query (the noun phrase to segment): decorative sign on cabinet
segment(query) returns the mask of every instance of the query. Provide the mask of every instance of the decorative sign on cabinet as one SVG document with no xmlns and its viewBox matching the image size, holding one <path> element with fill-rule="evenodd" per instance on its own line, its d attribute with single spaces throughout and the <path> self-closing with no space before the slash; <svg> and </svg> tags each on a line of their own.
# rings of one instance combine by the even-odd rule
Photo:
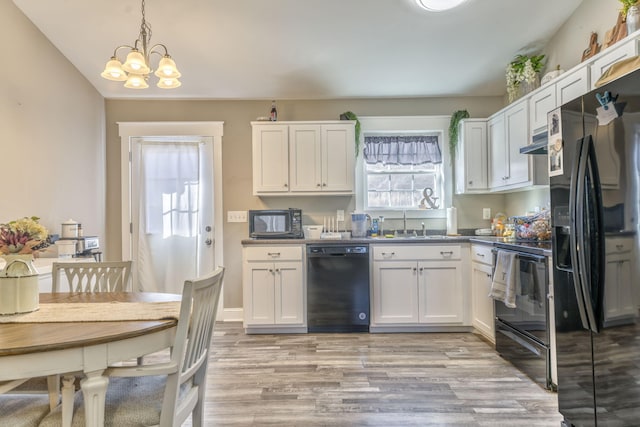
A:
<svg viewBox="0 0 640 427">
<path fill-rule="evenodd" d="M 253 148 L 253 193 L 258 196 L 281 195 L 350 195 L 354 193 L 355 171 L 355 123 L 351 121 L 325 122 L 252 122 Z"/>
</svg>

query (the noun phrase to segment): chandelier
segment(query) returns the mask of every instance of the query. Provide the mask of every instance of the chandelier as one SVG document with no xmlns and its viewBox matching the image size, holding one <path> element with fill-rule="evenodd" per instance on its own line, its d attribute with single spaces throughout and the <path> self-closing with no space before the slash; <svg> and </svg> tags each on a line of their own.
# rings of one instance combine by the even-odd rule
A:
<svg viewBox="0 0 640 427">
<path fill-rule="evenodd" d="M 150 61 L 151 54 L 161 55 L 155 74 L 158 78 L 157 87 L 164 89 L 178 88 L 182 84 L 178 79 L 181 75 L 164 44 L 156 44 L 149 47 L 152 33 L 150 25 L 145 21 L 145 0 L 142 0 L 141 8 L 142 14 L 142 19 L 139 36 L 133 46 L 127 45 L 118 46 L 114 51 L 113 55 L 107 63 L 104 70 L 101 74 L 103 78 L 114 81 L 125 81 L 124 87 L 135 89 L 144 89 L 149 87 L 148 83 L 149 75 L 153 72 Z M 123 65 L 117 56 L 118 51 L 125 48 L 130 50 Z"/>
</svg>

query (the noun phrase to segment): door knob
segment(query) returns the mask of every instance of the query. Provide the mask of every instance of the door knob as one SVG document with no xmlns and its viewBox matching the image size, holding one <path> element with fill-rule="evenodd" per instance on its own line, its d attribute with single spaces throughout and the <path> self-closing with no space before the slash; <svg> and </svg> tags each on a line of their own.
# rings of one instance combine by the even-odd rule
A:
<svg viewBox="0 0 640 427">
<path fill-rule="evenodd" d="M 207 238 L 205 241 L 205 243 L 207 246 L 211 246 L 213 241 L 212 240 L 211 238 Z"/>
</svg>

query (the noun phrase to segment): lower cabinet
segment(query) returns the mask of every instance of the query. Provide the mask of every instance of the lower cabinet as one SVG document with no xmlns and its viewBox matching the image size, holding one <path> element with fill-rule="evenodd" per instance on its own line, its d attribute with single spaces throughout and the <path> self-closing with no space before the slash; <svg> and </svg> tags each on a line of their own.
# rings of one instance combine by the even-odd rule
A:
<svg viewBox="0 0 640 427">
<path fill-rule="evenodd" d="M 489 297 L 492 281 L 492 255 L 490 246 L 482 245 L 471 245 L 471 252 L 472 266 L 471 264 L 472 325 L 476 330 L 492 342 L 495 342 L 494 304 L 493 299 Z"/>
<path fill-rule="evenodd" d="M 244 328 L 250 330 L 253 326 L 259 329 L 270 328 L 297 327 L 306 329 L 304 312 L 305 303 L 303 257 L 304 245 L 294 246 L 275 246 L 271 247 L 255 246 L 243 248 L 243 288 Z M 301 328 L 298 332 L 305 332 Z"/>
<path fill-rule="evenodd" d="M 465 288 L 463 260 L 464 254 L 461 245 L 434 245 L 424 246 L 412 244 L 403 246 L 378 245 L 372 247 L 373 260 L 372 273 L 372 327 L 389 325 L 406 326 L 467 326 L 467 293 Z"/>
<path fill-rule="evenodd" d="M 625 323 L 635 321 L 637 310 L 633 287 L 636 283 L 632 279 L 632 261 L 636 259 L 633 255 L 633 247 L 634 239 L 631 237 L 609 238 L 606 243 L 605 256 L 606 267 L 605 272 L 604 319 L 605 325 L 615 323 Z"/>
</svg>

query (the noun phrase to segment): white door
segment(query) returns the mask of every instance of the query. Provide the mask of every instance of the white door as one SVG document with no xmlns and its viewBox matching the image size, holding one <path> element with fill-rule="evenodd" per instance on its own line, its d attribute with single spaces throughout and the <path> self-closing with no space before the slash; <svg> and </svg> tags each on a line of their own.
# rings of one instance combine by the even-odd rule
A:
<svg viewBox="0 0 640 427">
<path fill-rule="evenodd" d="M 222 122 L 122 122 L 118 124 L 121 139 L 122 195 L 122 260 L 134 260 L 133 277 L 134 289 L 146 291 L 181 293 L 184 281 L 204 274 L 223 264 L 222 249 L 222 175 L 221 167 Z"/>
<path fill-rule="evenodd" d="M 213 219 L 213 137 L 179 137 L 135 137 L 131 139 L 131 166 L 132 252 L 134 263 L 134 281 L 141 291 L 181 293 L 184 280 L 197 277 L 214 270 Z"/>
</svg>

